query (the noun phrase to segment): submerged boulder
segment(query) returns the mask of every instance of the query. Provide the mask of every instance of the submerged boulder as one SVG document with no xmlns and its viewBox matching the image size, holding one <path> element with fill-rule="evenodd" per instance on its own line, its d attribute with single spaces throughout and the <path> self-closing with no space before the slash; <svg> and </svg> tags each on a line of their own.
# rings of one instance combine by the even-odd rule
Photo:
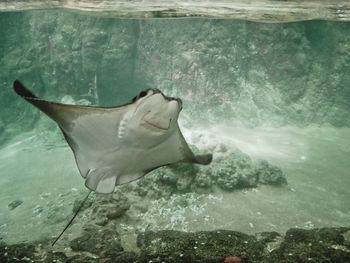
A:
<svg viewBox="0 0 350 263">
<path fill-rule="evenodd" d="M 15 200 L 8 204 L 8 208 L 11 210 L 13 210 L 19 206 L 25 201 L 18 199 L 16 200 Z"/>
<path fill-rule="evenodd" d="M 214 158 L 211 164 L 206 166 L 190 164 L 191 163 L 178 163 L 157 169 L 150 175 L 136 182 L 134 190 L 141 196 L 146 196 L 147 194 L 153 198 L 159 198 L 159 196 L 169 195 L 178 193 L 195 192 L 201 193 L 206 192 L 211 192 L 218 188 L 225 191 L 233 191 L 248 188 L 257 187 L 262 184 L 278 186 L 282 186 L 287 184 L 286 176 L 280 168 L 264 160 L 255 161 L 246 154 L 237 149 L 229 149 L 224 145 L 220 144 L 207 150 L 214 153 Z M 196 148 L 192 146 L 195 152 Z"/>
<path fill-rule="evenodd" d="M 324 228 L 311 230 L 295 229 L 289 229 L 284 237 L 275 232 L 266 232 L 255 235 L 248 235 L 240 232 L 223 230 L 215 231 L 205 231 L 190 233 L 175 231 L 146 232 L 138 236 L 138 245 L 141 250 L 139 262 L 201 262 L 206 263 L 239 262 L 267 262 L 271 263 L 290 262 L 350 262 L 350 242 L 347 236 L 350 232 L 350 228 Z"/>
<path fill-rule="evenodd" d="M 326 228 L 307 230 L 294 228 L 287 231 L 283 241 L 277 250 L 272 251 L 268 258 L 262 262 L 277 262 L 283 258 L 283 262 L 335 262 L 350 262 L 350 240 L 345 237 L 350 232 L 350 228 Z"/>
<path fill-rule="evenodd" d="M 98 194 L 93 205 L 92 213 L 92 217 L 96 224 L 100 225 L 104 225 L 108 223 L 108 221 L 116 219 L 123 216 L 128 209 L 130 208 L 130 204 L 127 199 L 125 195 L 121 195 L 116 192 L 111 196 L 99 195 Z"/>
<path fill-rule="evenodd" d="M 152 232 L 153 231 L 146 232 L 138 236 L 138 245 L 141 249 L 140 262 L 214 262 L 224 262 L 225 258 L 231 256 L 235 256 L 244 260 L 249 257 L 250 259 L 259 260 L 262 256 L 264 247 L 262 243 L 258 242 L 256 238 L 240 232 L 223 230 L 205 232 L 205 231 L 190 233 L 167 230 L 166 231 Z"/>
<path fill-rule="evenodd" d="M 257 166 L 255 167 L 255 171 L 257 178 L 258 182 L 262 184 L 279 185 L 287 184 L 287 180 L 282 171 L 279 167 L 272 165 L 263 159 L 262 161 L 258 162 Z"/>
<path fill-rule="evenodd" d="M 121 243 L 119 234 L 113 226 L 103 227 L 105 228 L 100 228 L 94 225 L 86 225 L 80 237 L 74 239 L 70 242 L 70 246 L 73 251 L 80 252 L 88 252 L 95 255 L 100 257 L 111 258 L 118 256 L 123 250 Z"/>
<path fill-rule="evenodd" d="M 8 245 L 4 243 L 0 243 L 0 262 L 2 263 L 23 262 L 33 262 L 32 260 L 36 258 L 35 253 L 35 244 L 22 244 Z"/>
</svg>

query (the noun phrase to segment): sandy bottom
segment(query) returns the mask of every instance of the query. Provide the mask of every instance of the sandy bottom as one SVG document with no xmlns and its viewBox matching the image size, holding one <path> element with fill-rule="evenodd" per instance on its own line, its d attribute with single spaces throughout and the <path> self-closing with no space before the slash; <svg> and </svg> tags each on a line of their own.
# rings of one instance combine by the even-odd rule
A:
<svg viewBox="0 0 350 263">
<path fill-rule="evenodd" d="M 172 229 L 189 231 L 223 229 L 237 230 L 248 233 L 267 231 L 283 232 L 292 227 L 309 228 L 331 226 L 350 226 L 350 129 L 320 128 L 315 127 L 303 128 L 288 127 L 277 128 L 241 129 L 217 126 L 213 128 L 204 128 L 212 139 L 212 143 L 223 143 L 229 147 L 237 147 L 255 159 L 264 159 L 282 168 L 288 179 L 288 187 L 261 186 L 257 188 L 229 193 L 220 192 L 209 194 L 187 194 L 174 196 L 169 200 L 153 200 L 148 211 L 143 214 L 132 213 L 129 215 L 138 218 L 121 224 L 121 228 L 126 231 L 147 228 L 156 230 L 165 229 Z M 10 243 L 56 237 L 71 215 L 74 201 L 83 197 L 87 191 L 75 165 L 73 155 L 63 140 L 52 140 L 43 134 L 27 133 L 15 138 L 0 150 L 0 239 Z M 8 205 L 16 199 L 24 202 L 16 208 L 10 211 Z M 186 131 L 184 135 L 190 139 L 194 132 Z M 67 236 L 73 237 L 74 226 Z M 185 199 L 187 205 L 182 205 Z"/>
</svg>

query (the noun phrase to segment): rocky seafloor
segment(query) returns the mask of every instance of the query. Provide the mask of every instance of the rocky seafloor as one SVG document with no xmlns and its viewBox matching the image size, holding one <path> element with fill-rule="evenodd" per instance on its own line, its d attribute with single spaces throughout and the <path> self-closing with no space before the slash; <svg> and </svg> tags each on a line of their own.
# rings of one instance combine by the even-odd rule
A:
<svg viewBox="0 0 350 263">
<path fill-rule="evenodd" d="M 82 236 L 71 241 L 65 250 L 61 251 L 51 247 L 49 242 L 41 242 L 26 244 L 7 245 L 4 243 L 0 243 L 0 262 L 6 263 L 11 262 L 116 262 L 120 263 L 143 262 L 206 262 L 210 263 L 219 262 L 225 263 L 254 262 L 350 262 L 350 228 L 325 228 L 308 230 L 292 228 L 283 235 L 275 232 L 267 232 L 250 235 L 235 231 L 222 230 L 194 232 L 190 233 L 170 230 L 153 232 L 147 231 L 138 235 L 137 244 L 139 251 L 135 252 L 125 251 L 121 244 L 118 232 L 111 228 L 99 229 L 95 227 L 83 232 Z"/>
<path fill-rule="evenodd" d="M 241 232 L 228 230 L 202 231 L 197 232 L 170 230 L 149 226 L 157 223 L 152 221 L 152 201 L 164 199 L 178 207 L 190 207 L 189 195 L 196 193 L 207 195 L 223 191 L 238 191 L 249 188 L 256 188 L 263 184 L 279 187 L 287 187 L 287 179 L 282 170 L 266 161 L 256 161 L 238 150 L 227 149 L 224 145 L 216 145 L 210 150 L 215 153 L 211 166 L 198 166 L 187 164 L 179 164 L 158 169 L 153 174 L 133 183 L 117 187 L 115 193 L 108 195 L 91 195 L 73 225 L 79 227 L 79 234 L 68 237 L 69 229 L 55 245 L 51 246 L 53 238 L 15 244 L 0 243 L 0 262 L 129 262 L 244 262 L 350 262 L 350 228 L 346 227 L 310 229 L 293 228 L 282 234 L 275 232 L 266 232 L 249 235 Z M 14 200 L 8 207 L 11 211 L 22 205 L 21 200 Z M 72 213 L 76 212 L 82 200 L 79 195 L 74 204 Z M 203 140 L 198 139 L 197 143 L 200 147 Z M 54 211 L 56 207 L 52 204 L 50 210 Z M 41 216 L 46 217 L 45 213 L 41 210 Z"/>
</svg>

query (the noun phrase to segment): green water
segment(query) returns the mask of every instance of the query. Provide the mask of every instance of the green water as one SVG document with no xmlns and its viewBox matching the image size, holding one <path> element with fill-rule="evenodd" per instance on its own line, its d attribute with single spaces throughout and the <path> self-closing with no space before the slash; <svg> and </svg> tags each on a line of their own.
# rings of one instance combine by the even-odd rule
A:
<svg viewBox="0 0 350 263">
<path fill-rule="evenodd" d="M 288 177 L 288 187 L 261 186 L 257 188 L 229 193 L 219 191 L 209 194 L 188 193 L 176 195 L 169 199 L 163 198 L 153 200 L 149 210 L 142 214 L 130 212 L 130 216 L 140 219 L 135 222 L 122 220 L 121 224 L 126 228 L 126 236 L 138 228 L 145 229 L 150 223 L 153 230 L 172 229 L 190 231 L 222 229 L 229 229 L 252 233 L 267 231 L 283 232 L 292 227 L 299 227 L 309 229 L 314 227 L 337 226 L 347 226 L 350 218 L 350 209 L 347 201 L 350 196 L 348 188 L 350 178 L 348 173 L 350 129 L 346 128 L 339 129 L 329 128 L 296 128 L 292 127 L 245 130 L 221 126 L 222 134 L 216 133 L 216 142 L 224 142 L 228 145 L 232 144 L 231 137 L 235 139 L 235 144 L 246 145 L 249 154 L 255 158 L 263 158 L 281 167 Z M 6 241 L 13 242 L 51 237 L 55 236 L 70 215 L 74 200 L 83 196 L 84 187 L 68 147 L 48 147 L 39 140 L 40 135 L 26 134 L 25 138 L 17 138 L 16 142 L 1 149 L 0 156 L 3 175 L 0 181 L 2 188 L 1 194 L 2 234 Z M 13 211 L 9 211 L 6 205 L 15 199 L 20 199 L 25 202 Z M 179 206 L 180 201 L 187 200 L 187 206 Z M 142 200 L 137 198 L 133 201 L 136 207 Z M 85 217 L 79 219 L 81 224 L 87 220 Z M 43 210 L 38 213 L 38 208 Z"/>
<path fill-rule="evenodd" d="M 11 87 L 14 80 L 19 79 L 41 97 L 55 101 L 104 105 L 117 105 L 128 101 L 144 88 L 157 87 L 170 96 L 180 97 L 184 103 L 179 123 L 186 137 L 192 144 L 204 149 L 214 145 L 223 144 L 229 149 L 237 148 L 254 159 L 263 159 L 281 168 L 287 178 L 288 186 L 259 185 L 258 187 L 227 192 L 217 188 L 210 192 L 180 192 L 168 197 L 143 199 L 134 192 L 127 193 L 132 205 L 127 215 L 118 221 L 126 247 L 133 248 L 135 232 L 147 229 L 155 230 L 172 229 L 188 231 L 228 229 L 251 233 L 266 231 L 284 232 L 291 227 L 309 228 L 329 226 L 349 226 L 350 218 L 350 173 L 350 24 L 346 22 L 315 21 L 277 24 L 260 23 L 236 20 L 190 19 L 157 19 L 143 20 L 110 18 L 60 11 L 28 11 L 11 13 L 0 13 L 0 81 L 1 87 L 0 110 L 0 238 L 10 243 L 51 238 L 56 237 L 71 215 L 74 202 L 81 199 L 87 191 L 76 167 L 73 156 L 57 127 L 45 116 L 15 95 Z M 82 226 L 90 220 L 88 210 L 78 217 L 78 221 L 67 233 L 63 240 L 69 240 L 77 236 Z M 13 200 L 22 200 L 22 204 L 11 211 L 8 206 Z M 204 143 L 197 145 L 201 137 L 205 138 Z"/>
</svg>

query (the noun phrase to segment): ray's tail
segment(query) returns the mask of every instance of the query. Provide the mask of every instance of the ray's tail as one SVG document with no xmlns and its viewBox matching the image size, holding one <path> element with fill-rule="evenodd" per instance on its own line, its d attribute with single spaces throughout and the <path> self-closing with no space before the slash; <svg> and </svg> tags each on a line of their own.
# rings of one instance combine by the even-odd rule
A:
<svg viewBox="0 0 350 263">
<path fill-rule="evenodd" d="M 89 196 L 92 191 L 89 191 L 89 192 L 81 203 L 77 210 L 71 219 L 63 230 L 60 234 L 54 241 L 52 244 L 53 247 L 55 244 L 59 239 L 72 223 L 75 218 L 78 214 L 84 205 Z"/>
</svg>

